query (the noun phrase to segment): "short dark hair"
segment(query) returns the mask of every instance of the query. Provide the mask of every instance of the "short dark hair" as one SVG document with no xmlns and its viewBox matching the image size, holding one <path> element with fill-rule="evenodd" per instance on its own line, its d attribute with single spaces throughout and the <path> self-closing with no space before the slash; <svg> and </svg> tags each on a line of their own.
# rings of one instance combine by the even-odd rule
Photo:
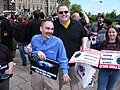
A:
<svg viewBox="0 0 120 90">
<path fill-rule="evenodd" d="M 79 12 L 79 16 L 82 17 L 83 17 L 83 16 L 82 12 Z"/>
<path fill-rule="evenodd" d="M 19 23 L 22 23 L 23 19 L 24 20 L 23 16 L 19 16 L 18 19 Z"/>
<path fill-rule="evenodd" d="M 40 12 L 40 18 L 43 19 L 44 19 L 45 16 L 43 12 Z"/>
<path fill-rule="evenodd" d="M 43 27 L 44 23 L 48 21 L 53 22 L 51 19 L 47 18 L 48 19 L 41 20 L 41 27 Z"/>
<path fill-rule="evenodd" d="M 104 19 L 103 23 L 107 24 L 107 26 L 111 26 L 112 25 L 112 21 L 109 19 Z"/>
<path fill-rule="evenodd" d="M 6 17 L 12 13 L 6 12 L 4 14 L 5 18 Z"/>
<path fill-rule="evenodd" d="M 58 12 L 59 12 L 59 8 L 62 6 L 66 6 L 70 11 L 68 4 L 64 3 L 63 3 L 59 5 L 58 4 L 57 11 Z"/>
<path fill-rule="evenodd" d="M 99 13 L 98 14 L 97 18 L 98 17 L 104 18 L 104 15 Z"/>
<path fill-rule="evenodd" d="M 40 17 L 40 10 L 36 10 L 32 12 L 34 13 L 33 14 L 35 19 L 39 19 Z"/>
</svg>

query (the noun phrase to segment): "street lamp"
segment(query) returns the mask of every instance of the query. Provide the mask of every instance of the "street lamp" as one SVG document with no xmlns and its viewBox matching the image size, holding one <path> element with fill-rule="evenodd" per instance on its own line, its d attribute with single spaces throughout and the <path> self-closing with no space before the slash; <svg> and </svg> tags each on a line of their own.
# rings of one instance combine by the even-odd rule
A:
<svg viewBox="0 0 120 90">
<path fill-rule="evenodd" d="M 9 0 L 7 0 L 7 10 L 9 10 L 10 9 L 9 4 Z"/>
<path fill-rule="evenodd" d="M 15 4 L 15 0 L 11 0 L 11 4 Z"/>
<path fill-rule="evenodd" d="M 14 11 L 15 7 L 15 0 L 11 0 L 10 5 L 12 6 L 11 11 L 11 15 L 13 11 Z"/>
<path fill-rule="evenodd" d="M 48 0 L 46 0 L 46 13 L 47 17 L 49 13 L 48 7 L 49 9 L 48 4 Z"/>
</svg>

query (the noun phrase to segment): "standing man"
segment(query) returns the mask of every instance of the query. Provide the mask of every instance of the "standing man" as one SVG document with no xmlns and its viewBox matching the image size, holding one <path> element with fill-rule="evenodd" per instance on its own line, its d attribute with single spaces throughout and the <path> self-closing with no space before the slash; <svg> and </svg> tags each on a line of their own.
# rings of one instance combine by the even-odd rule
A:
<svg viewBox="0 0 120 90">
<path fill-rule="evenodd" d="M 84 30 L 81 24 L 75 20 L 71 19 L 70 16 L 70 11 L 69 7 L 65 4 L 60 4 L 57 8 L 57 10 L 58 20 L 54 21 L 54 24 L 55 28 L 54 35 L 55 35 L 60 38 L 61 38 L 65 46 L 66 51 L 68 59 L 70 60 L 70 59 L 74 53 L 76 51 L 80 50 L 80 46 L 82 45 L 82 49 L 86 48 L 86 46 L 88 39 L 87 34 Z M 68 65 L 70 66 L 69 75 L 71 79 L 71 80 L 70 84 L 71 90 L 78 90 L 78 80 L 75 75 L 74 72 L 74 65 L 70 65 L 72 64 Z M 61 89 L 63 84 L 61 78 L 60 79 L 60 89 Z"/>
<path fill-rule="evenodd" d="M 99 43 L 97 39 L 98 39 L 99 32 L 103 29 L 104 21 L 104 16 L 102 14 L 98 14 L 98 18 L 97 16 L 98 22 L 94 24 L 91 28 L 90 33 L 89 31 L 89 36 L 91 40 L 90 48 L 94 49 L 98 49 L 98 45 Z"/>
<path fill-rule="evenodd" d="M 64 83 L 69 83 L 70 79 L 68 73 L 69 66 L 68 65 L 68 60 L 66 54 L 66 53 L 62 40 L 57 37 L 52 35 L 54 31 L 54 26 L 52 21 L 48 20 L 44 20 L 41 22 L 41 26 L 40 28 L 41 34 L 40 34 L 33 36 L 32 41 L 31 39 L 32 53 L 33 53 L 38 55 L 41 61 L 45 61 L 47 57 L 48 58 L 49 58 L 53 60 L 58 61 L 61 69 L 62 69 L 63 73 L 63 79 Z M 46 89 L 47 90 L 59 90 L 59 79 L 55 80 L 47 77 L 43 75 L 39 74 L 35 72 L 32 73 L 31 84 L 33 88 L 33 90 L 44 90 L 45 87 Z"/>
<path fill-rule="evenodd" d="M 27 24 L 27 32 L 29 33 L 26 33 L 26 38 L 28 39 L 28 43 L 30 43 L 31 40 L 34 35 L 39 34 L 40 34 L 40 32 L 39 28 L 41 23 L 40 16 L 40 11 L 39 10 L 35 10 L 34 12 L 33 10 L 33 17 L 34 19 Z"/>
<path fill-rule="evenodd" d="M 1 24 L 1 43 L 9 48 L 11 52 L 13 51 L 12 40 L 13 36 L 12 38 L 12 29 L 9 19 L 11 18 L 11 14 L 7 12 L 6 14 L 5 12 L 5 18 L 2 19 Z"/>
<path fill-rule="evenodd" d="M 0 44 L 0 90 L 9 90 L 9 85 L 10 87 L 9 82 L 10 84 L 10 78 L 5 77 L 5 76 L 10 75 L 12 75 L 13 71 L 13 65 L 14 67 L 13 62 L 12 54 L 8 48 L 8 47 L 2 44 Z M 3 79 L 2 77 L 3 75 Z"/>
<path fill-rule="evenodd" d="M 23 16 L 19 16 L 18 19 L 18 24 L 14 26 L 15 33 L 14 37 L 17 42 L 18 42 L 18 46 L 20 54 L 20 56 L 22 60 L 22 64 L 23 66 L 27 66 L 27 60 L 24 54 L 24 48 L 27 44 L 27 41 L 25 36 L 27 32 L 26 27 L 27 26 L 23 23 L 24 19 Z"/>
</svg>

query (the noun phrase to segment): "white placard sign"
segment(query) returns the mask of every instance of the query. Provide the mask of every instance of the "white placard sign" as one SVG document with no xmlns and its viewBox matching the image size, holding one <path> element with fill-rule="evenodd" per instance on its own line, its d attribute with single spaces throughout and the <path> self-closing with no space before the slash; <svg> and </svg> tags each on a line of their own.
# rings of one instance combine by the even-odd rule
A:
<svg viewBox="0 0 120 90">
<path fill-rule="evenodd" d="M 89 87 L 93 87 L 94 83 L 95 75 L 96 70 L 90 65 L 77 63 L 75 65 L 75 74 L 78 79 L 83 87 L 84 88 Z"/>
<path fill-rule="evenodd" d="M 80 63 L 87 64 L 100 68 L 109 68 L 116 69 L 120 69 L 120 51 L 110 50 L 102 50 L 100 51 L 92 49 L 86 49 L 84 50 L 76 51 L 73 55 L 69 62 L 70 63 Z"/>
<path fill-rule="evenodd" d="M 78 51 L 74 53 L 74 54 L 70 60 L 69 63 L 74 63 L 72 62 L 79 63 L 83 63 L 88 64 L 93 66 L 98 67 L 100 56 L 100 51 L 92 49 L 87 49 L 79 51 Z"/>
<path fill-rule="evenodd" d="M 101 52 L 101 56 L 99 68 L 107 68 L 120 69 L 120 51 L 114 51 L 106 50 L 102 50 Z"/>
</svg>

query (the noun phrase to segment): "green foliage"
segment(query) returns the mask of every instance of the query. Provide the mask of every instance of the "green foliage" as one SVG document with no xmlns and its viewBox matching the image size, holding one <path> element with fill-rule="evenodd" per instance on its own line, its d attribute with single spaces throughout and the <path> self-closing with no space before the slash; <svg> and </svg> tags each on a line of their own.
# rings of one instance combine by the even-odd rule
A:
<svg viewBox="0 0 120 90">
<path fill-rule="evenodd" d="M 73 4 L 71 7 L 71 14 L 75 13 L 73 12 L 78 12 L 78 13 L 82 10 L 81 6 L 77 4 Z"/>
<path fill-rule="evenodd" d="M 70 1 L 68 0 L 64 0 L 65 3 L 69 5 L 70 5 Z"/>
<path fill-rule="evenodd" d="M 92 15 L 89 11 L 87 15 L 92 22 L 96 22 L 97 20 L 97 15 Z"/>
<path fill-rule="evenodd" d="M 112 19 L 110 20 L 115 21 L 115 17 L 118 16 L 116 14 L 116 10 L 114 10 L 110 13 L 103 13 L 105 12 L 101 13 L 107 18 Z M 75 13 L 73 12 L 78 12 L 79 13 L 82 9 L 81 5 L 76 4 L 72 4 L 74 5 L 71 5 L 71 14 Z M 91 21 L 92 20 L 94 22 L 98 21 L 97 20 L 97 15 L 92 15 L 89 11 L 88 14 L 87 14 Z M 70 7 L 70 0 L 58 0 L 56 1 L 60 4 L 61 3 L 65 3 L 69 5 Z"/>
<path fill-rule="evenodd" d="M 106 13 L 106 17 L 112 19 L 113 20 L 116 16 L 116 10 L 114 10 L 110 13 Z"/>
<path fill-rule="evenodd" d="M 57 1 L 59 4 L 63 2 L 65 0 L 57 0 Z"/>
<path fill-rule="evenodd" d="M 57 1 L 59 4 L 64 3 L 68 4 L 69 5 L 70 5 L 70 1 L 68 0 L 57 0 Z"/>
</svg>

